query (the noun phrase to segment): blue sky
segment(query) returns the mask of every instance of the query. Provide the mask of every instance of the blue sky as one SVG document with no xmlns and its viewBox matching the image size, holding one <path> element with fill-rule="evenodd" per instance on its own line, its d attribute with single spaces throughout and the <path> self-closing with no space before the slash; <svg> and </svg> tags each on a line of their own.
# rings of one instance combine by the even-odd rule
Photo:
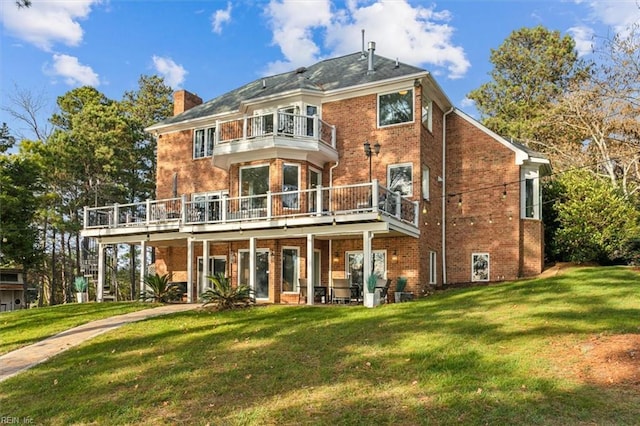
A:
<svg viewBox="0 0 640 426">
<path fill-rule="evenodd" d="M 434 2 L 403 0 L 349 0 L 345 1 L 307 0 L 178 1 L 174 0 L 127 1 L 113 0 L 34 1 L 30 9 L 18 9 L 12 0 L 0 0 L 0 20 L 2 27 L 0 42 L 0 107 L 10 106 L 9 96 L 18 89 L 45 98 L 41 121 L 54 113 L 57 97 L 76 87 L 90 84 L 112 99 L 120 99 L 125 91 L 136 89 L 140 74 L 161 74 L 173 89 L 184 88 L 208 100 L 261 76 L 288 71 L 326 58 L 359 51 L 361 47 L 361 29 L 365 30 L 366 41 L 376 41 L 378 54 L 424 68 L 431 72 L 455 105 L 473 115 L 475 110 L 465 95 L 488 80 L 490 49 L 497 48 L 513 30 L 540 25 L 574 36 L 580 54 L 588 57 L 593 37 L 604 37 L 640 21 L 640 8 L 635 0 L 507 1 L 457 0 Z M 32 136 L 4 111 L 0 111 L 0 122 L 7 122 L 13 131 L 22 136 Z"/>
</svg>

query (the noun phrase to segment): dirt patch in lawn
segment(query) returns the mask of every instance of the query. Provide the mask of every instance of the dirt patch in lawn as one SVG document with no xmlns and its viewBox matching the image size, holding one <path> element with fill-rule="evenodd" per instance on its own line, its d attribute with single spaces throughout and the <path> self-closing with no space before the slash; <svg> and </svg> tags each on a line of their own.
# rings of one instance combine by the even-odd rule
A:
<svg viewBox="0 0 640 426">
<path fill-rule="evenodd" d="M 577 362 L 573 369 L 573 373 L 582 381 L 601 386 L 614 386 L 633 387 L 640 390 L 640 334 L 621 334 L 623 335 L 595 336 L 573 348 L 574 356 L 577 352 Z"/>
</svg>

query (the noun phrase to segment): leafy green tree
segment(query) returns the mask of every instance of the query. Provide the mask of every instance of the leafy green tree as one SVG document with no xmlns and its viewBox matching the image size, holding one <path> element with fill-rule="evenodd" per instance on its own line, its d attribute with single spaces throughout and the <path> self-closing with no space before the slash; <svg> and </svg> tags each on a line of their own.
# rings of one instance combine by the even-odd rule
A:
<svg viewBox="0 0 640 426">
<path fill-rule="evenodd" d="M 0 155 L 6 152 L 14 146 L 16 141 L 15 138 L 11 134 L 7 124 L 3 122 L 0 128 Z"/>
<path fill-rule="evenodd" d="M 144 131 L 145 128 L 168 117 L 173 114 L 172 90 L 169 86 L 165 85 L 162 77 L 155 75 L 150 76 L 142 75 L 138 81 L 138 90 L 125 93 L 122 103 L 123 110 L 131 122 L 131 130 L 133 137 L 129 153 L 128 170 L 122 176 L 128 189 L 127 202 L 134 202 L 155 198 L 156 174 L 157 161 L 156 156 L 157 144 L 154 136 Z M 130 244 L 129 257 L 129 265 L 131 288 L 131 298 L 134 299 L 136 294 L 136 288 L 135 246 Z"/>
<path fill-rule="evenodd" d="M 603 40 L 597 46 L 599 60 L 593 67 L 588 79 L 573 83 L 571 87 L 549 110 L 547 124 L 550 134 L 554 134 L 555 143 L 564 156 L 555 156 L 554 163 L 561 168 L 590 165 L 590 169 L 595 175 L 606 177 L 614 187 L 619 188 L 628 196 L 640 192 L 640 154 L 638 150 L 640 143 L 640 102 L 640 34 L 640 25 L 635 25 L 625 32 Z"/>
<path fill-rule="evenodd" d="M 608 180 L 594 176 L 586 169 L 576 169 L 565 173 L 554 181 L 558 197 L 552 207 L 556 214 L 557 227 L 552 243 L 559 260 L 582 262 L 596 261 L 602 263 L 629 261 L 629 247 L 640 238 L 640 215 L 636 209 L 634 200 L 627 197 L 618 189 L 612 186 Z"/>
<path fill-rule="evenodd" d="M 23 296 L 21 300 L 26 301 L 28 274 L 38 263 L 42 256 L 39 241 L 39 232 L 36 222 L 36 215 L 39 205 L 39 195 L 42 191 L 41 170 L 38 164 L 27 157 L 19 154 L 2 154 L 0 158 L 0 265 L 11 264 L 23 267 L 24 280 Z"/>
<path fill-rule="evenodd" d="M 474 101 L 485 125 L 502 136 L 516 139 L 529 144 L 539 139 L 537 132 L 544 121 L 544 112 L 555 99 L 564 92 L 571 82 L 586 77 L 588 67 L 578 59 L 574 41 L 569 35 L 562 37 L 559 31 L 552 31 L 541 26 L 531 28 L 522 28 L 511 33 L 499 48 L 491 51 L 490 60 L 494 67 L 490 74 L 492 80 L 469 93 L 468 97 Z"/>
</svg>

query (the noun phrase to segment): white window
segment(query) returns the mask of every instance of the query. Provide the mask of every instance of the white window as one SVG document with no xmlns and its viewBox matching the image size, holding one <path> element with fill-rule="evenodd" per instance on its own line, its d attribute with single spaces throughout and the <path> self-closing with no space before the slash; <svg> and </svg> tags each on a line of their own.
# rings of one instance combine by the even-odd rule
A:
<svg viewBox="0 0 640 426">
<path fill-rule="evenodd" d="M 379 127 L 409 122 L 413 122 L 414 118 L 414 109 L 413 88 L 385 94 L 378 95 L 378 123 Z"/>
<path fill-rule="evenodd" d="M 430 263 L 429 266 L 429 284 L 436 284 L 437 280 L 437 261 L 436 252 L 434 251 L 430 251 L 429 256 Z"/>
<path fill-rule="evenodd" d="M 246 209 L 266 208 L 266 195 L 269 190 L 269 165 L 261 165 L 257 166 L 240 167 L 240 195 L 244 197 L 251 196 L 257 196 L 244 201 L 242 207 Z M 262 195 L 265 197 L 257 197 Z"/>
<path fill-rule="evenodd" d="M 299 290 L 298 276 L 299 266 L 299 248 L 295 247 L 284 247 L 282 250 L 282 292 L 298 292 Z"/>
<path fill-rule="evenodd" d="M 541 194 L 539 180 L 539 173 L 537 169 L 523 169 L 521 177 L 521 217 L 531 219 L 541 219 Z"/>
<path fill-rule="evenodd" d="M 424 200 L 429 200 L 430 198 L 430 170 L 428 166 L 424 165 L 422 167 L 422 196 Z"/>
<path fill-rule="evenodd" d="M 432 121 L 433 105 L 432 100 L 423 94 L 422 99 L 422 122 L 425 127 L 430 131 L 432 131 Z"/>
<path fill-rule="evenodd" d="M 204 129 L 198 129 L 194 131 L 193 158 L 198 158 L 211 157 L 213 153 L 213 148 L 215 140 L 215 127 L 212 127 Z"/>
<path fill-rule="evenodd" d="M 403 163 L 401 164 L 388 165 L 388 173 L 387 177 L 388 187 L 392 192 L 399 192 L 403 196 L 413 196 L 413 186 L 412 171 L 413 167 L 412 163 Z"/>
<path fill-rule="evenodd" d="M 489 281 L 490 273 L 490 260 L 489 253 L 472 253 L 471 264 L 471 271 L 472 269 L 471 278 L 471 282 L 484 281 Z"/>
<path fill-rule="evenodd" d="M 283 194 L 282 199 L 283 207 L 288 208 L 299 208 L 299 199 L 298 194 L 300 177 L 299 165 L 295 164 L 283 164 L 283 175 L 282 192 L 295 192 L 291 194 Z"/>
</svg>

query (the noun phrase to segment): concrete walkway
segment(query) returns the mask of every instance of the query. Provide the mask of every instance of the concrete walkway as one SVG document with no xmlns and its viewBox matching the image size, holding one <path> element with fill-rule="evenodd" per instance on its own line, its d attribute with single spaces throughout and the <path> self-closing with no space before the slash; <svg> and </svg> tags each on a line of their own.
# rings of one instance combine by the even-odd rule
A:
<svg viewBox="0 0 640 426">
<path fill-rule="evenodd" d="M 163 315 L 195 309 L 201 306 L 200 304 L 171 304 L 155 308 L 142 310 L 98 320 L 93 321 L 65 331 L 34 344 L 13 351 L 0 356 L 0 382 L 5 380 L 66 350 L 94 337 L 127 324 L 153 317 Z"/>
</svg>

